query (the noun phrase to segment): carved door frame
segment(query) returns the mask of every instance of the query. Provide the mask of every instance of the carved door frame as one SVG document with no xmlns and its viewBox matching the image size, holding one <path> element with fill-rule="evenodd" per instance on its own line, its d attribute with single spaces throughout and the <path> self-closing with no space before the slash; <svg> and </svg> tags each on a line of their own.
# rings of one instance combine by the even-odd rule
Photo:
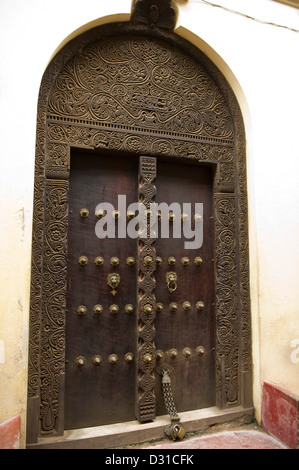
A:
<svg viewBox="0 0 299 470">
<path fill-rule="evenodd" d="M 248 240 L 245 133 L 241 112 L 234 93 L 223 76 L 210 60 L 197 48 L 171 31 L 139 25 L 128 22 L 97 27 L 70 41 L 51 61 L 42 79 L 38 105 L 33 225 L 29 354 L 27 443 L 34 444 L 41 437 L 63 435 L 65 324 L 65 310 L 67 255 L 68 195 L 71 147 L 103 148 L 107 150 L 133 152 L 137 154 L 158 157 L 162 155 L 171 158 L 185 158 L 214 166 L 214 201 L 216 290 L 216 404 L 220 409 L 252 406 L 251 377 L 251 341 Z M 67 63 L 88 45 L 105 38 L 126 37 L 131 35 L 161 41 L 179 54 L 183 54 L 202 67 L 211 78 L 225 101 L 230 118 L 233 134 L 230 138 L 209 138 L 203 134 L 195 136 L 187 129 L 183 132 L 148 130 L 141 121 L 136 125 L 115 125 L 111 123 L 100 124 L 84 119 L 75 119 L 65 116 L 58 120 L 48 111 L 53 84 Z"/>
</svg>

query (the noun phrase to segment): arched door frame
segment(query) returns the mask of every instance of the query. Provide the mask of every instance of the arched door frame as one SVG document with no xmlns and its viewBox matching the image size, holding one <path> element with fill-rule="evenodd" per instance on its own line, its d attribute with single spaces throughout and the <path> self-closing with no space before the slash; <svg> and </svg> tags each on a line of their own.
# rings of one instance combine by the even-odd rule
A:
<svg viewBox="0 0 299 470">
<path fill-rule="evenodd" d="M 210 60 L 197 48 L 171 31 L 125 22 L 97 27 L 72 40 L 60 50 L 48 66 L 41 84 L 38 107 L 32 253 L 30 326 L 27 442 L 34 445 L 40 441 L 55 439 L 64 433 L 63 417 L 64 395 L 65 311 L 67 255 L 68 195 L 71 147 L 98 148 L 114 151 L 119 149 L 113 136 L 122 137 L 122 150 L 160 157 L 158 152 L 171 158 L 189 158 L 215 167 L 214 176 L 216 300 L 216 403 L 218 411 L 213 414 L 212 422 L 220 422 L 229 417 L 237 417 L 252 413 L 252 389 L 251 340 L 248 245 L 246 155 L 245 134 L 241 111 L 233 91 L 223 76 Z M 229 110 L 233 127 L 233 139 L 209 139 L 203 136 L 195 139 L 187 131 L 179 134 L 163 131 L 147 132 L 140 121 L 139 126 L 100 126 L 84 120 L 75 121 L 66 116 L 57 123 L 49 111 L 48 106 L 53 84 L 66 64 L 80 51 L 88 45 L 103 38 L 134 34 L 163 41 L 190 57 L 204 68 L 220 90 Z M 199 425 L 196 419 L 190 421 L 190 430 Z M 199 157 L 204 148 L 210 156 Z"/>
</svg>

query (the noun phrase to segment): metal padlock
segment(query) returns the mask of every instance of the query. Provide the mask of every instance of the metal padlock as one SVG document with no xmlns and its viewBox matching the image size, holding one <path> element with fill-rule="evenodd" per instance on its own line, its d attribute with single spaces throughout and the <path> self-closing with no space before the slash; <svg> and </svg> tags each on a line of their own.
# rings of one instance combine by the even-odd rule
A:
<svg viewBox="0 0 299 470">
<path fill-rule="evenodd" d="M 182 425 L 178 423 L 174 423 L 176 424 L 171 425 L 170 432 L 170 434 L 172 438 L 174 441 L 178 439 L 183 439 L 186 433 L 186 432 Z"/>
</svg>

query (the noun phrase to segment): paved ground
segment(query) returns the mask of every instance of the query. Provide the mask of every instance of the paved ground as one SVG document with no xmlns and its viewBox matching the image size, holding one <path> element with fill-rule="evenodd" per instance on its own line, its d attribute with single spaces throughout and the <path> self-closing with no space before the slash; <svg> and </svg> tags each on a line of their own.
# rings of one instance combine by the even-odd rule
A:
<svg viewBox="0 0 299 470">
<path fill-rule="evenodd" d="M 236 430 L 231 430 L 203 436 L 195 437 L 174 442 L 168 441 L 164 441 L 159 443 L 144 447 L 146 449 L 285 449 L 289 448 L 279 441 L 266 433 L 258 430 L 244 430 L 238 429 Z"/>
<path fill-rule="evenodd" d="M 288 447 L 277 439 L 271 436 L 261 427 L 255 422 L 246 424 L 233 427 L 229 424 L 220 426 L 216 429 L 194 436 L 187 434 L 183 440 L 174 442 L 168 439 L 164 439 L 158 442 L 145 444 L 141 445 L 141 448 L 158 450 L 159 449 L 288 449 Z"/>
</svg>

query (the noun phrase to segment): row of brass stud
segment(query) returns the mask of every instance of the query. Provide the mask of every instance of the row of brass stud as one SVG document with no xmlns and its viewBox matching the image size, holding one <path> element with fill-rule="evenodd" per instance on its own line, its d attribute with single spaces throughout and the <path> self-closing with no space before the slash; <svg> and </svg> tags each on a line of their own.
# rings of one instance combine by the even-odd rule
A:
<svg viewBox="0 0 299 470">
<path fill-rule="evenodd" d="M 78 260 L 79 264 L 82 266 L 86 266 L 88 263 L 88 257 L 84 256 L 80 256 Z M 101 256 L 99 256 L 95 258 L 94 261 L 97 266 L 102 266 L 104 263 L 104 258 Z M 119 265 L 119 258 L 115 257 L 111 257 L 110 262 L 111 265 L 115 267 Z M 132 266 L 135 264 L 135 258 L 133 257 L 128 257 L 126 261 L 127 265 Z"/>
<path fill-rule="evenodd" d="M 77 309 L 77 311 L 78 315 L 83 316 L 87 313 L 87 307 L 83 305 L 80 305 Z M 98 304 L 93 307 L 93 313 L 97 315 L 102 313 L 103 311 L 103 306 L 99 304 Z M 110 313 L 115 314 L 119 312 L 119 309 L 118 305 L 114 304 L 109 307 Z M 125 312 L 129 314 L 134 312 L 134 306 L 131 304 L 127 304 L 125 307 Z"/>
<path fill-rule="evenodd" d="M 85 256 L 80 256 L 78 261 L 81 266 L 86 266 L 88 263 L 88 258 Z M 104 263 L 104 258 L 101 256 L 99 256 L 94 259 L 94 261 L 97 266 L 102 266 Z M 119 265 L 119 257 L 110 257 L 110 264 L 115 267 Z M 126 264 L 129 266 L 133 266 L 135 263 L 135 257 L 128 257 L 126 260 Z M 168 263 L 171 267 L 176 264 L 176 258 L 172 256 L 168 258 Z M 144 265 L 150 265 L 153 260 L 149 255 L 144 258 Z M 180 260 L 183 266 L 189 265 L 190 261 L 188 257 L 184 257 Z M 197 266 L 202 264 L 202 257 L 195 257 L 194 262 Z M 156 265 L 162 265 L 162 259 L 159 255 L 156 258 Z"/>
<path fill-rule="evenodd" d="M 173 312 L 176 312 L 178 308 L 178 304 L 175 302 L 171 302 L 169 305 L 169 310 Z M 185 301 L 184 303 L 183 301 L 183 310 L 185 311 L 189 311 L 191 308 L 191 304 L 189 301 Z M 197 302 L 196 303 L 196 309 L 200 311 L 204 309 L 204 302 L 200 301 L 199 301 Z M 164 308 L 163 304 L 159 302 L 156 305 L 156 310 L 157 312 L 161 312 Z"/>
<path fill-rule="evenodd" d="M 174 266 L 175 265 L 177 260 L 176 259 L 174 256 L 172 256 L 168 258 L 168 263 L 170 266 Z M 183 266 L 186 266 L 190 264 L 190 259 L 187 257 L 182 257 L 181 262 Z M 198 256 L 194 258 L 194 264 L 198 266 L 202 264 L 202 258 Z M 157 265 L 161 265 L 162 263 L 162 258 L 158 256 L 156 258 L 156 263 Z"/>
<path fill-rule="evenodd" d="M 96 217 L 100 219 L 104 217 L 107 213 L 108 212 L 102 209 L 100 209 L 95 213 Z M 87 208 L 83 208 L 80 210 L 80 214 L 82 218 L 87 218 L 89 215 L 89 211 Z M 118 210 L 113 210 L 111 214 L 113 218 L 118 219 L 121 215 L 120 211 Z M 129 211 L 125 214 L 129 220 L 133 219 L 136 215 L 137 214 L 133 211 Z M 175 220 L 175 215 L 172 211 L 168 214 L 168 218 L 171 222 Z M 181 221 L 188 220 L 189 216 L 186 212 L 181 214 Z M 198 222 L 203 219 L 201 214 L 195 214 L 194 216 L 194 220 Z M 153 213 L 150 209 L 146 209 L 146 216 L 149 218 Z M 162 217 L 161 212 L 158 212 L 157 215 L 158 220 L 161 220 Z"/>
<path fill-rule="evenodd" d="M 157 350 L 156 353 L 156 357 L 157 359 L 161 359 L 163 358 L 165 354 L 172 359 L 176 359 L 179 354 L 179 352 L 176 348 L 172 348 L 165 353 L 161 350 Z M 192 353 L 192 352 L 191 348 L 187 347 L 182 350 L 182 353 L 187 359 L 191 357 Z M 145 353 L 147 354 L 144 354 L 143 359 L 145 363 L 150 363 L 153 361 L 153 357 L 154 356 L 149 353 Z M 196 353 L 198 356 L 202 356 L 205 352 L 204 346 L 200 345 L 195 349 Z"/>
<path fill-rule="evenodd" d="M 175 348 L 171 348 L 166 352 L 167 356 L 168 356 L 173 359 L 177 358 L 179 354 L 179 351 Z M 186 347 L 182 350 L 182 353 L 186 358 L 190 358 L 192 354 L 192 349 L 188 347 Z M 195 349 L 195 351 L 197 355 L 202 356 L 205 352 L 205 348 L 201 345 Z M 157 359 L 161 359 L 164 357 L 165 353 L 161 350 L 156 350 L 156 355 Z"/>
<path fill-rule="evenodd" d="M 175 348 L 172 348 L 165 353 L 172 359 L 176 359 L 179 355 L 179 351 Z M 78 356 L 75 361 L 78 367 L 82 367 L 86 365 L 86 358 L 83 356 Z M 101 364 L 103 360 L 102 356 L 97 354 L 92 357 L 92 363 L 97 366 Z M 116 364 L 119 360 L 118 355 L 114 354 L 110 354 L 108 358 L 108 362 L 112 365 Z M 124 357 L 125 362 L 130 363 L 134 361 L 134 356 L 132 352 L 127 352 Z M 192 356 L 192 352 L 191 348 L 187 347 L 182 350 L 183 357 L 189 358 Z M 144 362 L 150 364 L 153 360 L 153 355 L 149 353 L 145 353 L 143 357 Z M 202 356 L 205 352 L 204 346 L 200 345 L 194 350 L 198 356 Z M 157 359 L 162 359 L 165 354 L 162 350 L 157 350 L 156 355 Z"/>
<path fill-rule="evenodd" d="M 77 309 L 78 315 L 83 316 L 87 313 L 87 307 L 83 305 L 79 305 Z M 93 307 L 93 314 L 101 314 L 103 311 L 103 305 L 98 304 Z M 110 313 L 115 314 L 119 312 L 119 307 L 115 303 L 109 307 Z M 143 309 L 146 314 L 152 314 L 153 308 L 150 304 L 146 304 Z M 134 312 L 134 306 L 131 304 L 127 304 L 125 307 L 125 312 L 129 314 Z M 175 312 L 178 308 L 178 304 L 175 302 L 170 302 L 169 307 L 170 311 Z M 183 311 L 187 311 L 191 309 L 191 304 L 188 300 L 183 303 Z M 165 306 L 161 303 L 159 301 L 156 305 L 156 312 L 162 312 Z M 196 303 L 196 309 L 200 311 L 204 309 L 204 304 L 201 300 Z"/>
<path fill-rule="evenodd" d="M 157 359 L 161 359 L 163 358 L 165 354 L 172 359 L 176 359 L 178 357 L 179 353 L 177 349 L 176 348 L 172 348 L 165 353 L 161 350 L 157 350 L 155 354 Z M 150 364 L 153 360 L 153 355 L 149 353 L 145 353 L 143 357 L 143 361 L 148 364 Z M 182 353 L 187 359 L 191 357 L 192 353 L 192 352 L 191 348 L 187 347 L 183 349 Z M 204 346 L 200 345 L 195 349 L 196 353 L 198 356 L 202 356 L 205 352 Z"/>
<path fill-rule="evenodd" d="M 75 362 L 78 367 L 82 367 L 86 365 L 86 358 L 83 356 L 78 356 L 75 361 Z M 99 366 L 103 361 L 102 355 L 93 355 L 92 362 L 95 366 Z M 117 363 L 119 358 L 116 354 L 110 354 L 108 358 L 108 362 L 113 365 Z M 129 363 L 133 362 L 134 356 L 132 352 L 129 352 L 125 354 L 124 358 L 125 362 Z"/>
</svg>

